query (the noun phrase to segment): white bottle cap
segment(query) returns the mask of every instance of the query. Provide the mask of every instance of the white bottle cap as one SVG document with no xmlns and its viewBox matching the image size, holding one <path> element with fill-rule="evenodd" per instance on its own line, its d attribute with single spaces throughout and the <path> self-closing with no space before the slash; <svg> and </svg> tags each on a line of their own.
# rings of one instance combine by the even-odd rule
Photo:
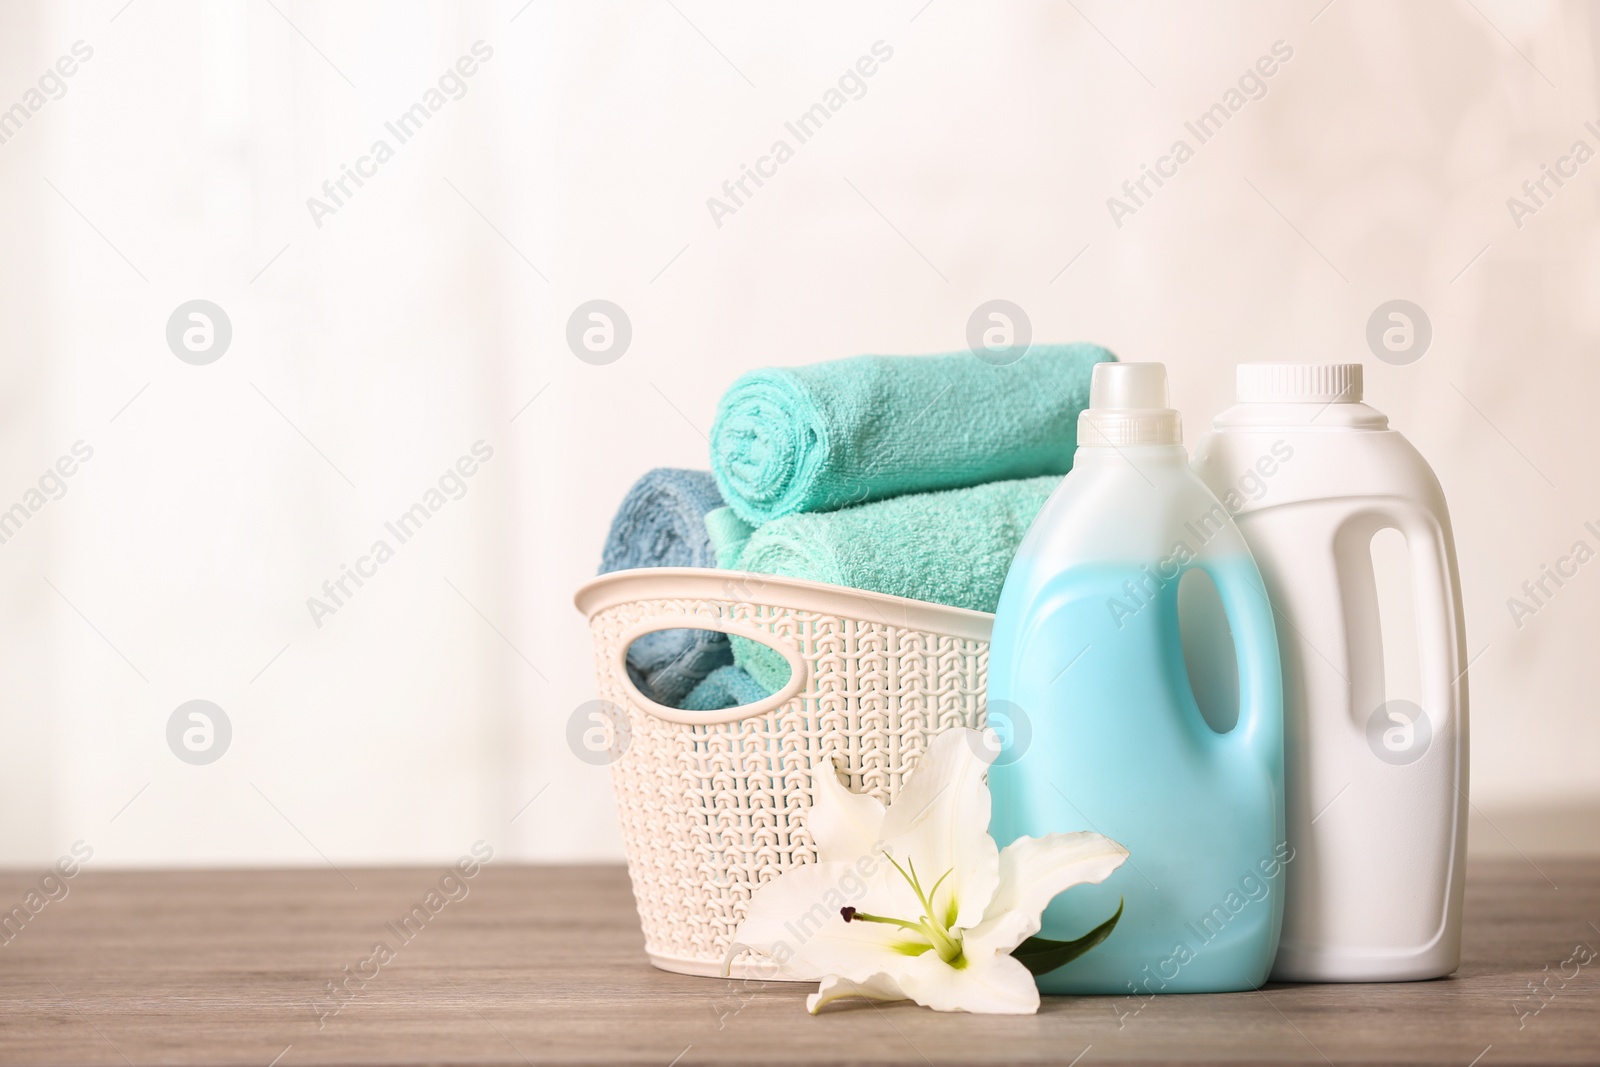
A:
<svg viewBox="0 0 1600 1067">
<path fill-rule="evenodd" d="M 1106 362 L 1094 365 L 1091 379 L 1090 406 L 1079 415 L 1078 444 L 1084 446 L 1174 445 L 1183 442 L 1180 413 L 1169 407 L 1166 370 L 1162 363 L 1134 363 Z"/>
<path fill-rule="evenodd" d="M 1363 397 L 1363 369 L 1360 363 L 1299 364 L 1293 363 L 1244 363 L 1237 366 L 1237 400 L 1242 403 L 1360 403 Z"/>
</svg>

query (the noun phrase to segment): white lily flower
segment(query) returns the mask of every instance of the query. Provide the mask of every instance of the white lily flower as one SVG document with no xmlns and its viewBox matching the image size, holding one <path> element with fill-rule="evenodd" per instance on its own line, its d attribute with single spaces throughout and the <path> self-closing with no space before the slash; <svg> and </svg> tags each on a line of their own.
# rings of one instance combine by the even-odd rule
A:
<svg viewBox="0 0 1600 1067">
<path fill-rule="evenodd" d="M 1020 946 L 1039 974 L 1083 952 L 1107 936 L 1121 913 L 1074 943 L 1027 941 L 1040 930 L 1042 911 L 1057 894 L 1074 885 L 1104 881 L 1129 855 L 1124 847 L 1094 832 L 1022 837 L 1001 851 L 988 833 L 991 806 L 980 732 L 954 728 L 937 735 L 892 805 L 847 790 L 830 760 L 813 768 L 814 796 L 806 824 L 819 852 L 818 862 L 796 867 L 756 890 L 728 954 L 729 963 L 745 949 L 772 959 L 783 978 L 822 981 L 806 1005 L 812 1013 L 840 997 L 862 997 L 883 1001 L 909 999 L 935 1010 L 1017 1014 L 1035 1013 L 1040 1001 L 1032 970 L 1012 954 Z"/>
</svg>

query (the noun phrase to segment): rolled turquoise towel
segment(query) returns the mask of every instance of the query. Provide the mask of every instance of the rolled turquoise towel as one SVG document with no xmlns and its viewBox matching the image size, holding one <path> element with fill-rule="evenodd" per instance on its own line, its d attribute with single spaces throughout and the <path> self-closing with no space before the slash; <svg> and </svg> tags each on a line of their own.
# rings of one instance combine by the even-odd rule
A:
<svg viewBox="0 0 1600 1067">
<path fill-rule="evenodd" d="M 706 513 L 704 523 L 718 566 L 724 568 L 732 568 L 752 533 L 754 528 L 729 507 L 723 506 Z"/>
<path fill-rule="evenodd" d="M 969 488 L 906 495 L 829 512 L 813 512 L 780 518 L 755 530 L 735 563 L 738 570 L 793 577 L 991 613 L 996 609 L 1006 573 L 1024 536 L 1061 477 L 1044 477 L 993 482 Z M 790 676 L 786 660 L 772 649 L 746 638 L 733 638 L 734 662 L 770 691 L 780 689 Z"/>
<path fill-rule="evenodd" d="M 799 512 L 825 511 L 903 494 L 970 486 L 990 481 L 1065 473 L 1071 466 L 1079 412 L 1086 406 L 1093 365 L 1116 358 L 1108 350 L 1093 344 L 1033 345 L 1017 361 L 995 365 L 967 351 L 932 356 L 862 356 L 799 367 L 756 370 L 740 377 L 720 400 L 711 434 L 711 466 L 723 498 L 745 521 L 758 525 Z"/>
</svg>

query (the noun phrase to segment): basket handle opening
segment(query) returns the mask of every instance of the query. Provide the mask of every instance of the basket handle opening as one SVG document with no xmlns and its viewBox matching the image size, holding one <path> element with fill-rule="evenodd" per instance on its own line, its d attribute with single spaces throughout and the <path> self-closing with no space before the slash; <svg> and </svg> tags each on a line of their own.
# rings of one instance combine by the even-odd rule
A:
<svg viewBox="0 0 1600 1067">
<path fill-rule="evenodd" d="M 798 644 L 791 639 L 734 620 L 703 616 L 663 615 L 641 621 L 624 634 L 615 653 L 617 674 L 630 704 L 654 716 L 677 724 L 714 725 L 762 715 L 788 702 L 804 687 L 809 672 Z M 628 669 L 627 654 L 642 637 L 674 631 L 702 631 L 719 632 L 754 642 L 772 654 L 763 660 L 769 674 L 776 673 L 779 659 L 788 669 L 788 679 L 777 691 L 755 702 L 709 711 L 694 711 L 670 707 L 656 702 L 636 686 Z"/>
</svg>

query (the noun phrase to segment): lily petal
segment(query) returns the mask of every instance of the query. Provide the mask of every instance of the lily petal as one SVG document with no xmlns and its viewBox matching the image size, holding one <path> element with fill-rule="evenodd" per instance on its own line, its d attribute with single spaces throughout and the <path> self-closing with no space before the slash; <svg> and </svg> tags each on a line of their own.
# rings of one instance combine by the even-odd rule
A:
<svg viewBox="0 0 1600 1067">
<path fill-rule="evenodd" d="M 852 793 L 839 778 L 832 753 L 825 753 L 812 763 L 813 799 L 805 818 L 805 825 L 817 847 L 820 861 L 853 863 L 863 856 L 872 855 L 881 839 L 886 807 L 872 795 Z"/>
<path fill-rule="evenodd" d="M 978 757 L 985 740 L 978 731 L 957 727 L 936 735 L 886 814 L 882 829 L 885 844 L 898 863 L 915 862 L 924 888 L 931 891 L 935 880 L 951 872 L 936 896 L 936 906 L 943 908 L 955 901 L 955 914 L 948 919 L 953 928 L 977 926 L 1001 879 L 997 846 L 987 831 L 991 813 L 991 797 L 984 778 L 988 765 Z"/>
<path fill-rule="evenodd" d="M 886 974 L 877 974 L 861 982 L 856 982 L 834 975 L 828 975 L 822 979 L 818 992 L 808 996 L 806 1003 L 807 1009 L 811 1014 L 817 1014 L 821 1008 L 835 1000 L 856 997 L 880 1001 L 895 1001 L 908 999 L 893 978 Z"/>
<path fill-rule="evenodd" d="M 759 888 L 750 900 L 746 919 L 739 925 L 725 960 L 730 961 L 746 948 L 775 960 L 782 977 L 798 980 L 816 980 L 829 973 L 864 978 L 883 968 L 886 960 L 896 960 L 929 947 L 926 940 L 902 928 L 886 924 L 844 921 L 840 908 L 858 903 L 864 884 L 855 865 L 831 862 L 800 865 Z"/>
<path fill-rule="evenodd" d="M 934 1010 L 997 1014 L 1032 1014 L 1039 1008 L 1040 996 L 1033 976 L 1022 963 L 1007 955 L 989 955 L 981 960 L 968 957 L 967 966 L 959 970 L 944 964 L 933 952 L 910 959 L 893 974 L 893 979 L 906 997 Z"/>
<path fill-rule="evenodd" d="M 1129 856 L 1127 848 L 1095 832 L 1078 832 L 1019 838 L 999 853 L 1000 884 L 984 915 L 982 923 L 967 932 L 963 944 L 969 958 L 986 957 L 993 953 L 1007 953 L 1041 929 L 1043 911 L 1056 895 L 1074 885 L 1103 882 Z"/>
</svg>

